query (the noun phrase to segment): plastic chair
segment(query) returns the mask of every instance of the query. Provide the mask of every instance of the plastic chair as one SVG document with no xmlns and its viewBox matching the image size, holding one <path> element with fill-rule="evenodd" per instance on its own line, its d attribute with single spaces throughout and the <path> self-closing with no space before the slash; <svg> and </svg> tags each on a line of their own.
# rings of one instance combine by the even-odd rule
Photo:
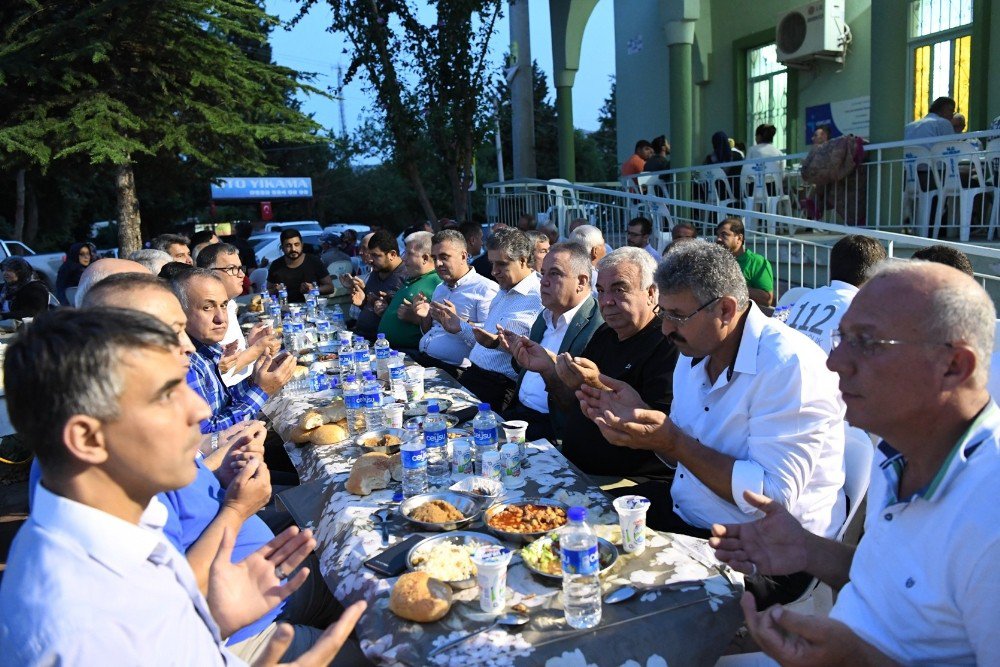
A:
<svg viewBox="0 0 1000 667">
<path fill-rule="evenodd" d="M 593 205 L 581 204 L 575 190 L 571 186 L 570 180 L 562 179 L 549 179 L 546 189 L 549 205 L 545 213 L 550 222 L 554 219 L 560 234 L 564 234 L 571 219 L 577 217 L 586 218 L 593 224 L 593 211 L 597 208 Z"/>
<path fill-rule="evenodd" d="M 349 258 L 345 260 L 338 260 L 330 263 L 327 269 L 333 279 L 334 291 L 330 296 L 335 297 L 343 296 L 345 294 L 349 294 L 350 290 L 342 285 L 339 278 L 343 274 L 353 274 L 354 264 Z"/>
<path fill-rule="evenodd" d="M 670 229 L 674 224 L 674 219 L 669 205 L 664 202 L 654 202 L 643 201 L 638 203 L 637 209 L 645 213 L 654 223 L 654 239 L 659 237 L 655 230 Z M 637 187 L 639 192 L 647 195 L 665 199 L 669 198 L 668 184 L 660 178 L 660 174 L 642 174 L 629 177 L 632 184 Z M 653 247 L 658 247 L 655 242 Z"/>
<path fill-rule="evenodd" d="M 736 205 L 736 198 L 733 193 L 730 182 L 722 168 L 718 167 L 695 169 L 695 181 L 701 184 L 705 190 L 708 204 L 720 207 L 732 207 Z M 716 214 L 717 222 L 722 222 L 726 216 L 725 211 L 718 210 Z"/>
<path fill-rule="evenodd" d="M 934 207 L 934 202 L 939 196 L 936 179 L 932 174 L 935 166 L 929 150 L 923 146 L 910 146 L 904 148 L 903 163 L 903 180 L 902 219 L 916 220 L 915 225 L 919 234 L 925 237 L 929 236 L 929 226 L 931 213 Z"/>
<path fill-rule="evenodd" d="M 993 200 L 988 230 L 987 241 L 992 240 L 994 232 L 997 228 L 1000 217 L 1000 138 L 988 140 L 986 147 L 985 161 L 989 182 L 992 186 L 992 192 Z"/>
<path fill-rule="evenodd" d="M 778 214 L 779 207 L 785 209 L 785 215 L 792 216 L 791 197 L 784 192 L 783 178 L 784 174 L 778 161 L 765 162 L 760 161 L 746 163 L 742 166 L 740 179 L 743 208 L 748 211 L 758 211 L 774 215 Z M 772 234 L 776 232 L 776 224 L 768 220 L 766 224 L 766 232 Z M 747 228 L 757 232 L 755 223 L 751 223 L 754 228 Z M 794 233 L 794 228 L 789 226 L 789 234 Z"/>
<path fill-rule="evenodd" d="M 938 188 L 941 204 L 936 211 L 933 238 L 937 238 L 944 212 L 944 204 L 950 200 L 957 200 L 959 205 L 957 212 L 954 206 L 948 206 L 949 224 L 953 224 L 957 214 L 960 227 L 960 242 L 969 242 L 974 204 L 976 196 L 984 196 L 990 188 L 987 184 L 982 155 L 982 151 L 976 149 L 966 141 L 956 141 L 936 144 L 933 149 L 934 173 Z M 966 167 L 966 174 L 962 174 L 962 167 Z"/>
<path fill-rule="evenodd" d="M 812 291 L 812 288 L 801 286 L 796 287 L 791 287 L 782 294 L 775 307 L 791 306 L 799 300 L 806 294 Z"/>
</svg>

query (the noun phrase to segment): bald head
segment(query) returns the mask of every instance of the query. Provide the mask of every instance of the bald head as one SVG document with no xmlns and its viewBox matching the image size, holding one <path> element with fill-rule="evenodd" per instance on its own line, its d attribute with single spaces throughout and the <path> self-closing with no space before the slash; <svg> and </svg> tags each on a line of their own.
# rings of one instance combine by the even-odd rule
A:
<svg viewBox="0 0 1000 667">
<path fill-rule="evenodd" d="M 76 304 L 78 308 L 83 302 L 87 292 L 97 283 L 112 275 L 122 273 L 142 273 L 149 274 L 148 269 L 138 262 L 124 259 L 112 258 L 107 258 L 93 263 L 85 269 L 81 276 L 76 297 Z"/>
<path fill-rule="evenodd" d="M 104 307 L 121 308 L 143 312 L 156 318 L 168 325 L 178 335 L 182 349 L 186 353 L 194 352 L 194 348 L 185 330 L 187 319 L 179 301 L 167 281 L 146 273 L 134 273 L 130 272 L 112 275 L 92 286 L 81 303 L 81 307 Z"/>
</svg>

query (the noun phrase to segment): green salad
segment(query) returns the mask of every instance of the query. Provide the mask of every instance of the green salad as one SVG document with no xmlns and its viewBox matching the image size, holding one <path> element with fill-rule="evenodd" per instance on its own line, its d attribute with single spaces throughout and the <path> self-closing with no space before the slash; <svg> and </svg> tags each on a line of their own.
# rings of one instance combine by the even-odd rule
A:
<svg viewBox="0 0 1000 667">
<path fill-rule="evenodd" d="M 557 575 L 561 574 L 561 556 L 559 550 L 559 538 L 558 533 L 549 533 L 522 548 L 521 553 L 523 560 L 531 567 L 546 574 Z"/>
</svg>

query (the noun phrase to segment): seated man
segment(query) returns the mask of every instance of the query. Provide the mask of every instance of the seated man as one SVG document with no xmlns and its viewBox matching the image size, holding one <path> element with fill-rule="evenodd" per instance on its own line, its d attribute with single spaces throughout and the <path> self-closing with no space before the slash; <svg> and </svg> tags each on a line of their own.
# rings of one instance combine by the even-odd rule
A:
<svg viewBox="0 0 1000 667">
<path fill-rule="evenodd" d="M 533 249 L 531 257 L 531 265 L 533 270 L 540 274 L 545 257 L 550 249 L 550 242 L 548 236 L 540 231 L 532 231 L 525 233 Z"/>
<path fill-rule="evenodd" d="M 590 263 L 588 255 L 578 243 L 563 243 L 552 246 L 543 263 L 540 282 L 540 296 L 543 309 L 532 325 L 528 338 L 555 355 L 567 353 L 574 358 L 581 355 L 597 329 L 604 323 L 590 285 Z M 538 372 L 519 368 L 516 400 L 503 416 L 509 420 L 523 420 L 528 422 L 527 440 L 546 438 L 554 441 L 561 438 L 564 416 L 547 390 L 544 379 Z M 505 335 L 502 340 L 509 347 L 517 339 Z"/>
<path fill-rule="evenodd" d="M 352 303 L 360 309 L 354 328 L 355 333 L 369 340 L 374 340 L 379 327 L 380 320 L 395 293 L 401 287 L 406 276 L 406 269 L 400 257 L 396 240 L 391 233 L 385 230 L 377 230 L 368 241 L 368 254 L 372 268 L 372 272 L 365 282 L 356 277 L 352 278 Z"/>
<path fill-rule="evenodd" d="M 465 238 L 456 230 L 445 230 L 435 234 L 432 239 L 432 254 L 436 271 L 443 282 L 435 289 L 430 302 L 414 303 L 414 313 L 421 318 L 420 326 L 423 333 L 419 345 L 418 362 L 425 366 L 436 366 L 457 376 L 457 369 L 469 365 L 468 356 L 474 342 L 473 337 L 449 332 L 443 326 L 441 321 L 456 316 L 462 321 L 483 324 L 489 312 L 489 306 L 499 289 L 498 285 L 487 277 L 480 275 L 468 264 Z"/>
<path fill-rule="evenodd" d="M 538 373 L 544 381 L 550 403 L 555 400 L 564 418 L 562 453 L 588 475 L 669 478 L 669 469 L 652 452 L 623 450 L 609 443 L 596 426 L 581 410 L 573 392 L 583 383 L 603 386 L 598 380 L 599 375 L 620 380 L 622 384 L 633 387 L 643 401 L 667 410 L 671 402 L 671 380 L 678 354 L 674 344 L 662 336 L 656 312 L 657 290 L 653 280 L 655 265 L 651 257 L 642 249 L 625 247 L 614 251 L 598 263 L 597 301 L 604 321 L 578 358 L 564 352 L 557 356 L 538 343 L 522 338 L 514 342 L 511 349 L 519 366 Z"/>
<path fill-rule="evenodd" d="M 190 241 L 187 237 L 175 234 L 162 234 L 152 239 L 149 246 L 154 249 L 163 251 L 171 256 L 172 261 L 184 263 L 190 265 L 194 264 L 189 247 Z"/>
<path fill-rule="evenodd" d="M 569 236 L 569 241 L 578 243 L 584 247 L 588 254 L 592 265 L 591 281 L 591 285 L 596 291 L 597 279 L 597 271 L 596 267 L 598 263 L 606 254 L 610 254 L 610 247 L 606 244 L 602 233 L 599 228 L 588 224 L 576 226 Z"/>
<path fill-rule="evenodd" d="M 75 304 L 78 308 L 83 302 L 88 291 L 99 282 L 112 275 L 122 273 L 148 273 L 148 269 L 136 261 L 116 258 L 106 258 L 91 264 L 83 271 L 75 298 Z"/>
<path fill-rule="evenodd" d="M 378 333 L 384 333 L 393 348 L 413 356 L 415 354 L 421 338 L 420 319 L 414 311 L 415 304 L 429 303 L 434 291 L 442 282 L 435 269 L 431 252 L 433 234 L 421 230 L 406 237 L 403 262 L 406 272 L 406 279 L 401 287 L 397 290 L 382 316 L 378 329 Z"/>
<path fill-rule="evenodd" d="M 158 664 L 166 659 L 188 665 L 236 664 L 221 640 L 262 615 L 298 588 L 309 574 L 305 569 L 283 583 L 282 574 L 295 570 L 315 544 L 308 532 L 290 529 L 238 563 L 231 563 L 233 535 L 224 536 L 212 565 L 206 601 L 186 560 L 160 532 L 167 514 L 155 495 L 189 485 L 197 474 L 192 462 L 199 438 L 197 424 L 210 413 L 206 404 L 185 382 L 187 360 L 172 329 L 150 315 L 122 309 L 63 310 L 41 317 L 9 347 L 5 360 L 5 380 L 12 421 L 36 453 L 42 475 L 31 516 L 15 538 L 0 592 L 0 639 L 7 664 Z M 353 607 L 305 659 L 328 662 L 364 608 Z M 285 629 L 274 638 L 272 656 L 261 664 L 273 664 L 289 640 Z"/>
<path fill-rule="evenodd" d="M 223 430 L 238 422 L 253 418 L 260 410 L 268 398 L 279 390 L 291 379 L 296 363 L 295 358 L 286 352 L 275 356 L 263 354 L 250 377 L 230 387 L 223 384 L 219 365 L 224 351 L 220 345 L 228 329 L 228 297 L 224 283 L 215 273 L 206 269 L 193 269 L 175 278 L 172 285 L 187 318 L 186 331 L 196 349 L 190 361 L 192 385 L 212 409 L 212 413 L 201 425 L 202 433 L 209 433 Z"/>
<path fill-rule="evenodd" d="M 1000 524 L 996 519 L 996 481 L 1000 473 L 1000 412 L 985 388 L 994 339 L 995 309 L 989 295 L 972 279 L 947 266 L 917 262 L 887 263 L 861 288 L 843 319 L 827 365 L 839 374 L 850 423 L 883 436 L 872 465 L 864 536 L 856 548 L 806 532 L 780 503 L 748 492 L 745 499 L 761 510 L 765 517 L 752 523 L 713 526 L 712 544 L 719 558 L 741 571 L 775 575 L 804 569 L 840 591 L 829 617 L 806 616 L 776 607 L 758 614 L 749 595 L 742 601 L 748 625 L 760 648 L 783 664 L 809 665 L 878 664 L 994 664 L 1000 654 L 1000 634 L 996 630 L 1000 576 Z"/>
<path fill-rule="evenodd" d="M 618 380 L 599 378 L 614 391 L 597 392 L 586 386 L 578 393 L 587 412 L 612 444 L 652 452 L 677 466 L 669 497 L 655 503 L 653 519 L 660 529 L 706 537 L 713 523 L 751 521 L 759 510 L 742 497 L 746 489 L 776 497 L 810 531 L 822 536 L 834 536 L 845 520 L 843 410 L 835 375 L 826 369 L 826 355 L 806 337 L 765 315 L 748 299 L 746 283 L 734 258 L 720 246 L 693 240 L 669 251 L 656 273 L 663 335 L 675 343 L 681 354 L 673 378 L 673 402 L 669 414 L 647 407 L 636 391 Z M 793 579 L 770 582 L 747 580 L 749 588 L 759 583 L 766 595 L 797 597 L 812 578 L 800 572 Z"/>
<path fill-rule="evenodd" d="M 632 247 L 642 248 L 649 253 L 657 264 L 662 260 L 662 256 L 650 243 L 650 239 L 653 232 L 653 226 L 652 221 L 647 218 L 640 216 L 629 221 L 627 229 L 627 244 Z"/>
<path fill-rule="evenodd" d="M 839 240 L 833 247 L 830 254 L 830 284 L 810 291 L 798 299 L 792 307 L 786 322 L 789 326 L 801 332 L 815 342 L 829 354 L 831 347 L 831 332 L 836 331 L 840 321 L 858 290 L 878 264 L 886 258 L 886 251 L 880 242 L 872 238 L 860 235 L 847 235 Z"/>
<path fill-rule="evenodd" d="M 716 232 L 716 243 L 727 249 L 735 258 L 743 274 L 749 290 L 749 298 L 762 307 L 771 306 L 774 296 L 774 280 L 773 269 L 768 259 L 752 251 L 745 249 L 745 229 L 742 219 L 737 216 L 729 216 L 717 225 Z"/>
<path fill-rule="evenodd" d="M 220 343 L 223 352 L 219 362 L 219 369 L 222 374 L 221 379 L 228 388 L 250 377 L 253 365 L 265 352 L 276 354 L 280 348 L 280 341 L 268 328 L 261 324 L 255 325 L 249 332 L 249 345 L 238 320 L 238 305 L 235 299 L 242 294 L 246 268 L 241 263 L 238 248 L 227 243 L 217 243 L 206 246 L 198 253 L 196 261 L 198 267 L 215 271 L 225 285 L 227 296 L 228 329 L 225 336 Z"/>
<path fill-rule="evenodd" d="M 493 277 L 499 286 L 499 291 L 488 307 L 488 314 L 484 321 L 478 322 L 474 326 L 451 311 L 440 320 L 445 331 L 474 343 L 469 355 L 470 365 L 461 371 L 459 379 L 467 389 L 498 412 L 503 412 L 509 406 L 514 394 L 516 374 L 512 366 L 509 352 L 500 345 L 500 332 L 509 331 L 516 335 L 526 335 L 541 308 L 538 277 L 531 264 L 532 248 L 527 235 L 519 230 L 504 228 L 493 234 L 487 241 L 487 253 L 493 267 Z"/>
<path fill-rule="evenodd" d="M 332 279 L 321 259 L 314 255 L 305 252 L 300 232 L 292 228 L 286 228 L 278 235 L 283 256 L 276 259 L 268 266 L 267 285 L 269 291 L 274 292 L 279 284 L 285 285 L 290 303 L 304 303 L 306 293 L 317 287 L 321 295 L 328 295 L 334 292 Z"/>
</svg>

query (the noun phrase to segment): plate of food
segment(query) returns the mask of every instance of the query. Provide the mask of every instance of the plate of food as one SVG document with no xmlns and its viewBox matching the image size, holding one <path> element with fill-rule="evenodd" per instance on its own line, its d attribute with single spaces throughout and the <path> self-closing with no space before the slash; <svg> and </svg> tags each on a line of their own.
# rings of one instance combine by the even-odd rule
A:
<svg viewBox="0 0 1000 667">
<path fill-rule="evenodd" d="M 389 454 L 393 454 L 399 451 L 405 435 L 403 429 L 387 428 L 383 429 L 372 430 L 361 434 L 355 441 L 358 446 L 363 447 L 365 451 L 378 452 Z"/>
<path fill-rule="evenodd" d="M 482 498 L 485 500 L 494 500 L 502 495 L 505 488 L 503 484 L 499 481 L 480 476 L 470 476 L 450 486 L 450 490 Z"/>
<path fill-rule="evenodd" d="M 551 532 L 535 540 L 521 549 L 520 553 L 525 564 L 532 572 L 546 578 L 562 579 L 561 556 L 559 546 L 559 532 Z M 617 562 L 619 555 L 617 548 L 610 542 L 602 538 L 598 538 L 598 546 L 600 574 L 604 574 Z"/>
<path fill-rule="evenodd" d="M 404 417 L 410 417 L 423 416 L 427 414 L 428 408 L 432 403 L 437 403 L 439 409 L 442 413 L 447 412 L 454 402 L 445 398 L 428 398 L 421 400 L 407 403 L 404 412 Z"/>
<path fill-rule="evenodd" d="M 528 498 L 511 502 L 496 504 L 486 510 L 484 520 L 488 529 L 494 534 L 508 541 L 529 543 L 549 532 L 564 525 L 567 521 L 567 505 L 554 500 L 542 498 Z"/>
<path fill-rule="evenodd" d="M 425 414 L 411 417 L 404 422 L 404 426 L 411 424 L 416 424 L 421 430 L 426 416 Z M 441 414 L 450 429 L 456 426 L 459 420 L 456 416 L 449 414 Z M 406 413 L 404 409 L 404 416 Z"/>
<path fill-rule="evenodd" d="M 487 534 L 465 531 L 458 531 L 427 538 L 410 549 L 407 556 L 407 566 L 410 570 L 423 571 L 433 578 L 443 581 L 457 589 L 469 588 L 476 584 L 477 570 L 470 557 L 478 547 L 491 544 L 502 546 L 500 540 Z"/>
<path fill-rule="evenodd" d="M 445 491 L 417 495 L 407 499 L 400 504 L 398 511 L 406 520 L 425 530 L 436 531 L 451 531 L 466 527 L 479 517 L 483 507 L 483 501 L 472 496 L 450 491 Z"/>
</svg>

